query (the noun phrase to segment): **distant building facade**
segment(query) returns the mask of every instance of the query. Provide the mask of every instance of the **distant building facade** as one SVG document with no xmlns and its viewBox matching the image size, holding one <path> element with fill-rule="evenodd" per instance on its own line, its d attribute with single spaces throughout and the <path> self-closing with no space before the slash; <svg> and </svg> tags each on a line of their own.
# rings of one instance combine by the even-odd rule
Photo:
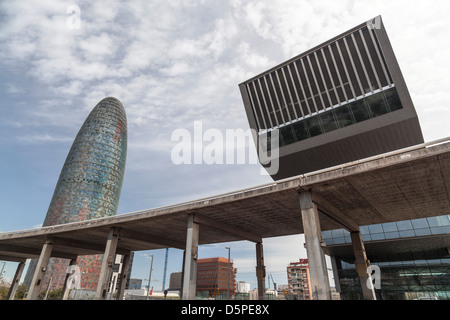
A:
<svg viewBox="0 0 450 320">
<path fill-rule="evenodd" d="M 126 289 L 130 290 L 137 289 L 141 289 L 142 285 L 142 279 L 132 278 L 131 278 Z"/>
<path fill-rule="evenodd" d="M 309 270 L 308 259 L 299 259 L 299 262 L 291 262 L 287 268 L 288 288 L 288 293 L 296 297 L 300 300 L 310 300 L 313 298 L 312 294 L 313 294 L 311 286 L 310 274 Z"/>
<path fill-rule="evenodd" d="M 229 264 L 227 258 L 218 257 L 214 258 L 197 259 L 197 292 L 208 292 L 210 296 L 215 296 L 219 294 L 226 294 L 228 291 L 228 286 L 230 291 L 230 296 L 234 295 L 236 291 L 236 287 L 235 274 L 232 260 Z"/>
<path fill-rule="evenodd" d="M 170 274 L 169 287 L 168 291 L 181 291 L 182 287 L 182 276 L 183 278 L 182 272 L 176 272 Z"/>
</svg>

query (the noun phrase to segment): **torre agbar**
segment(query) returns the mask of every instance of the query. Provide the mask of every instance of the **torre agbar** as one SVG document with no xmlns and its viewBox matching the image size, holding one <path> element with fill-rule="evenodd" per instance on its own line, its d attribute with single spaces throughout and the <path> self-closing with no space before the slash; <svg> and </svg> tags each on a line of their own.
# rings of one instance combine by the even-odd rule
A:
<svg viewBox="0 0 450 320">
<path fill-rule="evenodd" d="M 111 97 L 107 97 L 99 102 L 91 112 L 80 129 L 73 143 L 65 162 L 56 186 L 43 226 L 50 226 L 115 215 L 117 211 L 123 180 L 126 159 L 127 145 L 127 122 L 124 107 L 118 99 Z M 78 256 L 77 263 L 81 272 L 81 289 L 90 290 L 96 290 L 102 262 L 102 255 L 93 255 L 91 256 Z M 62 288 L 65 281 L 70 260 L 57 258 L 51 258 L 44 279 L 41 284 L 41 291 L 48 287 L 52 290 Z M 32 261 L 27 272 L 25 282 L 28 288 L 34 272 L 36 261 Z"/>
</svg>

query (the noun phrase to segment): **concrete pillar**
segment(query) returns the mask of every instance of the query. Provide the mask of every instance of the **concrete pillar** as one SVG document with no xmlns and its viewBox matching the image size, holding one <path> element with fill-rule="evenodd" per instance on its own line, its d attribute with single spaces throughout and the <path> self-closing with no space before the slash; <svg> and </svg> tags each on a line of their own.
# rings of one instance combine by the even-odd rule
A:
<svg viewBox="0 0 450 320">
<path fill-rule="evenodd" d="M 130 260 L 130 253 L 123 256 L 122 264 L 122 268 L 120 276 L 119 287 L 118 287 L 116 300 L 123 300 L 123 297 L 129 270 Z"/>
<path fill-rule="evenodd" d="M 257 282 L 258 296 L 258 300 L 265 300 L 265 282 L 266 272 L 264 262 L 263 247 L 262 243 L 258 242 L 257 244 L 256 242 L 256 259 L 257 264 L 256 268 Z"/>
<path fill-rule="evenodd" d="M 370 264 L 367 258 L 364 246 L 361 235 L 360 231 L 352 231 L 351 236 L 352 244 L 355 257 L 355 267 L 360 279 L 363 295 L 364 300 L 376 300 L 376 296 L 369 269 Z"/>
<path fill-rule="evenodd" d="M 184 282 L 185 268 L 185 264 L 186 250 L 183 250 L 183 254 L 182 267 L 181 282 L 180 297 L 183 297 L 183 286 Z"/>
<path fill-rule="evenodd" d="M 44 244 L 37 262 L 33 276 L 28 293 L 27 298 L 29 300 L 36 300 L 39 294 L 40 289 L 42 281 L 44 277 L 51 254 L 53 247 L 53 245 L 50 238 Z"/>
<path fill-rule="evenodd" d="M 323 248 L 324 242 L 322 241 L 319 217 L 317 207 L 312 201 L 311 191 L 304 191 L 300 193 L 300 203 L 305 240 L 307 254 L 310 273 L 312 295 L 314 300 L 331 300 L 331 295 L 327 269 Z"/>
<path fill-rule="evenodd" d="M 182 300 L 194 300 L 196 296 L 197 269 L 198 250 L 199 232 L 199 225 L 194 222 L 194 215 L 190 214 L 188 220 L 187 232 L 186 245 L 185 255 L 184 270 L 183 287 Z"/>
<path fill-rule="evenodd" d="M 96 295 L 96 299 L 101 300 L 105 300 L 106 298 L 108 285 L 110 280 L 112 271 L 112 267 L 114 263 L 116 252 L 119 236 L 119 229 L 115 227 L 111 227 L 109 231 L 107 241 L 103 258 L 101 270 L 97 287 Z"/>
<path fill-rule="evenodd" d="M 72 276 L 71 278 L 72 272 L 67 272 L 66 275 L 63 288 L 61 298 L 59 299 L 63 300 L 67 300 L 71 289 L 73 287 L 69 284 L 68 286 L 68 280 L 72 281 Z M 69 269 L 70 267 L 71 266 L 76 265 L 77 261 L 77 259 L 71 259 L 69 265 Z M 81 271 L 80 273 L 80 279 L 81 277 Z"/>
<path fill-rule="evenodd" d="M 11 286 L 8 292 L 7 299 L 8 300 L 14 300 L 14 297 L 18 287 L 20 279 L 22 275 L 25 265 L 25 263 L 24 262 L 20 262 L 16 270 Z"/>
</svg>

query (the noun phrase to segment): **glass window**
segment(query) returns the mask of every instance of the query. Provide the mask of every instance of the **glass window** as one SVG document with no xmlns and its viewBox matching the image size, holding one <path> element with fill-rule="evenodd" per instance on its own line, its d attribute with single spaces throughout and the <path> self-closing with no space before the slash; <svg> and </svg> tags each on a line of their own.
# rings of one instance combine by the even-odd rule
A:
<svg viewBox="0 0 450 320">
<path fill-rule="evenodd" d="M 333 237 L 331 235 L 331 231 L 329 230 L 325 231 L 322 231 L 322 238 L 329 238 Z"/>
<path fill-rule="evenodd" d="M 344 237 L 344 233 L 343 231 L 345 230 L 341 229 L 334 229 L 336 230 L 331 230 L 331 235 L 333 238 L 340 237 Z"/>
<path fill-rule="evenodd" d="M 369 231 L 368 226 L 361 226 L 360 229 L 360 231 L 362 235 L 369 234 Z"/>
<path fill-rule="evenodd" d="M 334 118 L 333 112 L 331 111 L 330 111 L 320 114 L 321 121 L 325 132 L 329 132 L 338 129 L 337 124 Z"/>
<path fill-rule="evenodd" d="M 370 96 L 366 98 L 366 101 L 369 107 L 373 117 L 379 116 L 388 112 L 388 110 L 385 102 L 382 93 L 378 93 Z"/>
<path fill-rule="evenodd" d="M 339 238 L 334 238 L 333 240 L 334 244 L 341 244 L 345 243 L 345 238 L 343 237 L 337 237 Z"/>
<path fill-rule="evenodd" d="M 295 136 L 297 141 L 300 141 L 308 138 L 309 137 L 304 121 L 298 121 L 292 125 Z"/>
<path fill-rule="evenodd" d="M 372 234 L 371 236 L 372 240 L 384 240 L 385 238 L 385 234 L 383 233 L 375 233 L 377 234 Z"/>
<path fill-rule="evenodd" d="M 398 232 L 396 231 L 392 232 L 386 232 L 385 235 L 386 239 L 392 239 L 399 238 L 400 236 Z"/>
<path fill-rule="evenodd" d="M 427 228 L 428 228 L 428 223 L 426 219 L 424 218 L 420 219 L 417 219 L 411 220 L 412 225 L 414 229 Z"/>
<path fill-rule="evenodd" d="M 414 237 L 415 235 L 414 231 L 412 230 L 408 230 L 406 231 L 399 231 L 399 234 L 401 238 L 406 237 Z"/>
<path fill-rule="evenodd" d="M 402 109 L 402 105 L 399 97 L 395 88 L 394 88 L 384 91 L 384 95 L 388 106 L 391 112 L 392 111 Z"/>
<path fill-rule="evenodd" d="M 384 232 L 394 232 L 398 231 L 397 228 L 396 223 L 394 222 L 390 223 L 383 223 L 382 225 Z"/>
<path fill-rule="evenodd" d="M 450 226 L 441 226 L 437 227 L 432 227 L 430 228 L 433 235 L 434 234 L 439 234 L 450 233 Z"/>
<path fill-rule="evenodd" d="M 307 126 L 310 134 L 312 138 L 313 137 L 319 135 L 323 133 L 320 124 L 319 120 L 320 121 L 318 116 L 314 116 L 306 119 L 305 120 Z"/>
<path fill-rule="evenodd" d="M 420 236 L 431 235 L 431 230 L 428 228 L 422 228 L 418 229 L 415 229 L 414 231 L 416 236 Z"/>
<path fill-rule="evenodd" d="M 405 221 L 398 221 L 396 222 L 398 230 L 400 231 L 407 230 L 411 230 L 412 228 L 411 221 L 407 220 Z"/>
<path fill-rule="evenodd" d="M 364 100 L 358 100 L 356 101 L 351 103 L 350 105 L 354 118 L 356 122 L 360 122 L 366 120 L 370 118 L 370 115 L 365 102 Z"/>
<path fill-rule="evenodd" d="M 427 219 L 428 222 L 430 227 L 433 227 L 450 225 L 450 215 L 446 215 L 444 216 L 440 216 L 428 218 Z"/>
<path fill-rule="evenodd" d="M 383 231 L 381 224 L 378 224 L 374 225 L 369 225 L 369 227 L 368 225 L 369 231 L 371 234 L 378 233 L 382 233 Z"/>
<path fill-rule="evenodd" d="M 283 146 L 284 145 L 286 145 L 294 143 L 295 141 L 292 131 L 292 127 L 289 125 L 280 128 L 280 132 L 282 139 Z"/>
<path fill-rule="evenodd" d="M 344 105 L 333 110 L 334 113 L 337 120 L 338 126 L 341 128 L 350 125 L 354 123 L 352 119 L 352 117 L 348 107 L 348 105 Z"/>
</svg>

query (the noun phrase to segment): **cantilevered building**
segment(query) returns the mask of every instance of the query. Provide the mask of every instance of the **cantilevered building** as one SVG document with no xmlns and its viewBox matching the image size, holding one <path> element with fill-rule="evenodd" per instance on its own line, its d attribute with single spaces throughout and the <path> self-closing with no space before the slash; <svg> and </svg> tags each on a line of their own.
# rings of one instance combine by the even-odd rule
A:
<svg viewBox="0 0 450 320">
<path fill-rule="evenodd" d="M 257 142 L 268 139 L 276 128 L 279 132 L 279 170 L 271 176 L 276 180 L 329 167 L 410 146 L 423 143 L 423 138 L 415 110 L 380 16 L 372 20 L 364 23 L 273 68 L 244 82 L 239 85 L 250 127 L 258 133 Z"/>
<path fill-rule="evenodd" d="M 120 101 L 111 96 L 100 101 L 91 112 L 76 136 L 63 167 L 52 198 L 43 226 L 62 224 L 115 215 L 117 211 L 124 175 L 127 147 L 127 122 L 124 108 Z M 96 290 L 101 264 L 101 256 L 79 256 L 77 263 L 81 270 L 81 288 L 91 290 Z M 47 269 L 45 277 L 42 284 L 32 284 L 46 288 L 51 281 L 50 289 L 60 288 L 64 285 L 68 266 L 70 261 L 66 259 L 52 258 Z M 29 286 L 34 272 L 34 263 L 29 267 L 25 283 Z M 52 239 L 63 244 L 64 239 Z"/>
</svg>

